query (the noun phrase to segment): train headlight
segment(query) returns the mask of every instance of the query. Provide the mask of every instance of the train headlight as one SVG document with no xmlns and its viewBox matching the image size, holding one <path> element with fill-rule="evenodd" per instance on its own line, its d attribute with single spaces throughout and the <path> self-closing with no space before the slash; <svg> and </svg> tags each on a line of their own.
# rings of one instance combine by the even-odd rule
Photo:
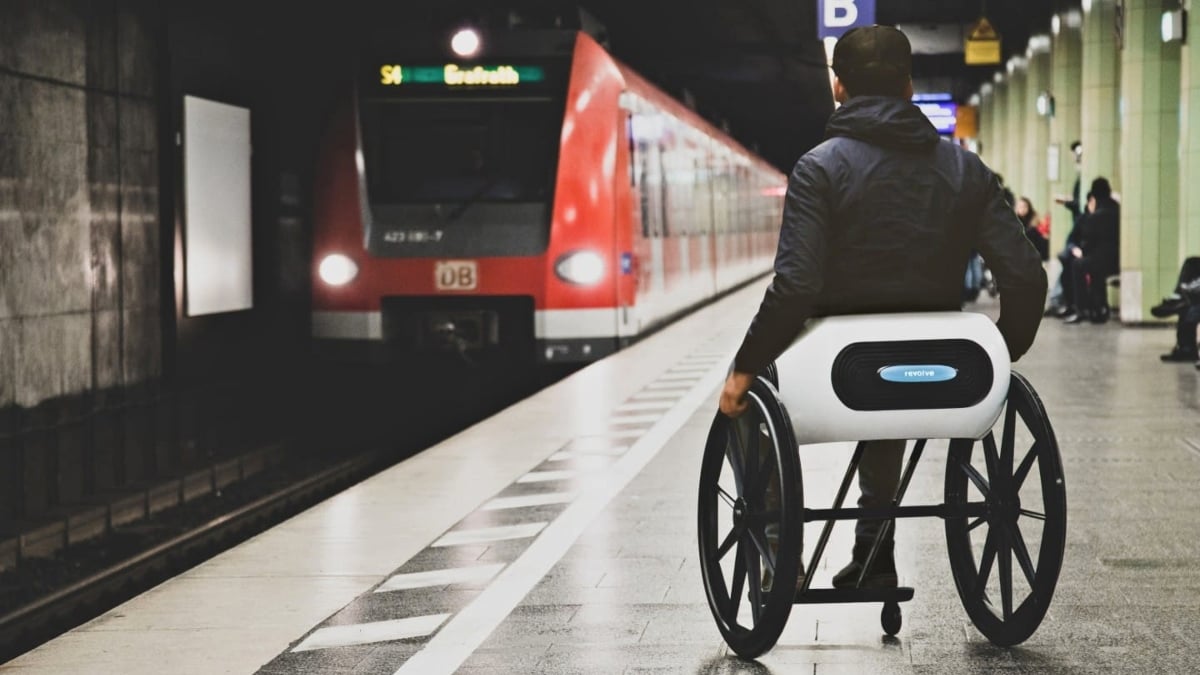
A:
<svg viewBox="0 0 1200 675">
<path fill-rule="evenodd" d="M 566 254 L 559 258 L 555 265 L 555 273 L 560 279 L 576 285 L 590 286 L 600 282 L 604 275 L 604 260 L 599 254 L 593 251 L 584 250 Z"/>
<path fill-rule="evenodd" d="M 322 259 L 318 270 L 320 278 L 327 284 L 333 286 L 339 286 L 347 284 L 357 276 L 358 267 L 350 258 L 342 254 L 331 254 Z"/>
<path fill-rule="evenodd" d="M 460 30 L 454 34 L 451 40 L 451 49 L 458 55 L 465 58 L 474 56 L 478 52 L 481 42 L 479 34 L 473 29 L 466 28 Z"/>
</svg>

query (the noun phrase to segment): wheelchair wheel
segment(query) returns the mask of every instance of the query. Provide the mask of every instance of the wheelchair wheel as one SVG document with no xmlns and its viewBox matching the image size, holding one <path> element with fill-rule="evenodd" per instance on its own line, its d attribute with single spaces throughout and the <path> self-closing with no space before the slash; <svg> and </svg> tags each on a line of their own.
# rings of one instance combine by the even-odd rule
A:
<svg viewBox="0 0 1200 675">
<path fill-rule="evenodd" d="M 995 645 L 1009 646 L 1021 643 L 1033 634 L 1046 614 L 1056 586 L 1064 553 L 1066 530 L 1066 494 L 1062 463 L 1055 436 L 1040 399 L 1024 377 L 1013 371 L 998 447 L 993 431 L 981 441 L 959 439 L 951 440 L 945 479 L 945 496 L 947 505 L 986 504 L 985 515 L 975 518 L 946 518 L 945 529 L 951 568 L 961 601 L 975 626 Z"/>
<path fill-rule="evenodd" d="M 698 539 L 702 574 L 709 606 L 724 640 L 740 656 L 752 659 L 773 647 L 786 624 L 794 600 L 801 549 L 803 501 L 797 447 L 789 419 L 772 385 L 760 376 L 747 394 L 749 409 L 735 421 L 718 412 L 708 435 L 701 471 L 698 504 Z"/>
</svg>

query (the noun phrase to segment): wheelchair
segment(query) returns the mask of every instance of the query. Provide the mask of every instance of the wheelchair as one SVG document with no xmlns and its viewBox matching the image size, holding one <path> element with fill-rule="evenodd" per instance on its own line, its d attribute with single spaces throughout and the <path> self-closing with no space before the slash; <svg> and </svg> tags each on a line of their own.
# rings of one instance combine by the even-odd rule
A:
<svg viewBox="0 0 1200 675">
<path fill-rule="evenodd" d="M 953 579 L 966 614 L 988 641 L 1000 646 L 1018 645 L 1033 634 L 1046 614 L 1055 589 L 1065 549 L 1066 493 L 1060 451 L 1043 405 L 1028 380 L 1011 369 L 1006 345 L 992 321 L 979 313 L 929 312 L 905 314 L 844 316 L 810 321 L 805 333 L 750 387 L 747 412 L 735 420 L 718 412 L 708 434 L 701 468 L 698 505 L 698 540 L 703 581 L 710 610 L 725 641 L 741 657 L 754 658 L 774 647 L 795 605 L 827 603 L 882 603 L 881 623 L 884 633 L 895 636 L 902 626 L 900 604 L 913 598 L 913 588 L 863 588 L 839 589 L 810 587 L 836 520 L 886 519 L 868 557 L 868 570 L 895 518 L 934 517 L 942 518 Z M 843 503 L 869 440 L 906 439 L 914 441 L 890 508 L 843 508 Z M 858 442 L 830 509 L 805 508 L 801 463 L 804 444 Z M 901 502 L 930 439 L 948 440 L 942 505 L 906 505 Z M 825 521 L 802 580 L 798 583 L 805 522 Z"/>
</svg>

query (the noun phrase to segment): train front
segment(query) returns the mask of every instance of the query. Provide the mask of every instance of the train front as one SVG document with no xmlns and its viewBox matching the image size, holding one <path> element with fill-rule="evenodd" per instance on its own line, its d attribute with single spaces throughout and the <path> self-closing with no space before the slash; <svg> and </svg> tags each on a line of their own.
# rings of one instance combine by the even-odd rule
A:
<svg viewBox="0 0 1200 675">
<path fill-rule="evenodd" d="M 616 100 L 621 88 L 603 51 L 586 37 L 567 31 L 538 31 L 487 36 L 465 31 L 420 49 L 388 50 L 362 58 L 353 107 L 336 118 L 318 165 L 315 196 L 313 334 L 324 351 L 379 360 L 439 354 L 471 362 L 496 358 L 564 362 L 592 360 L 616 349 L 616 292 L 621 256 L 615 252 L 613 198 Z M 574 84 L 583 69 L 592 71 L 582 84 Z"/>
</svg>

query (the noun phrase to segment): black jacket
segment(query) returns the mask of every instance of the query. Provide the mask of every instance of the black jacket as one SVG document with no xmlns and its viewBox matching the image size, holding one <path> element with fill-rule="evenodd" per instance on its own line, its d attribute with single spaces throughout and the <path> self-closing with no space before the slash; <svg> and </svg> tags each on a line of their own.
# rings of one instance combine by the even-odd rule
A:
<svg viewBox="0 0 1200 675">
<path fill-rule="evenodd" d="M 799 159 L 789 179 L 773 281 L 735 359 L 735 371 L 757 374 L 787 348 L 812 316 L 882 312 L 959 310 L 966 264 L 972 247 L 982 254 L 1002 289 L 999 326 L 1014 361 L 1030 347 L 1040 322 L 1047 283 L 1039 258 L 1011 207 L 1005 201 L 998 180 L 976 155 L 942 140 L 916 106 L 900 98 L 856 97 L 835 111 L 827 125 L 827 140 Z"/>
<path fill-rule="evenodd" d="M 1100 268 L 1115 273 L 1119 268 L 1119 231 L 1120 209 L 1119 204 L 1111 200 L 1098 201 L 1095 213 L 1083 215 L 1078 222 L 1076 229 L 1077 242 L 1084 255 L 1100 266 Z"/>
</svg>

